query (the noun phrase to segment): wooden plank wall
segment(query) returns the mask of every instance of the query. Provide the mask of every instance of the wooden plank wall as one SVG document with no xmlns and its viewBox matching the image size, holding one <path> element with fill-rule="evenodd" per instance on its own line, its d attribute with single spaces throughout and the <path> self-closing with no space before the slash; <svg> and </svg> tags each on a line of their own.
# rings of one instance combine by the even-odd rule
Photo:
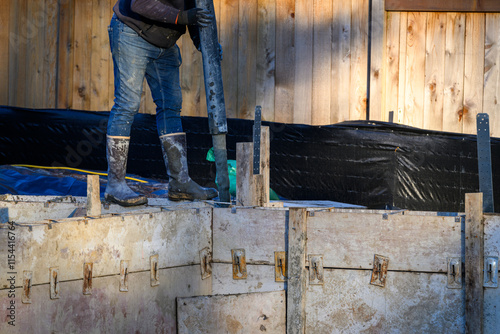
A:
<svg viewBox="0 0 500 334">
<path fill-rule="evenodd" d="M 475 133 L 475 115 L 480 112 L 489 112 L 493 136 L 500 136 L 500 119 L 497 96 L 500 92 L 500 13 L 384 12 L 384 0 L 347 0 L 341 1 L 319 0 L 214 0 L 218 21 L 220 42 L 224 51 L 223 76 L 228 117 L 252 119 L 255 105 L 263 105 L 263 120 L 320 125 L 367 118 L 367 109 L 371 120 L 387 120 L 389 111 L 395 111 L 395 122 L 428 129 L 470 133 Z M 115 0 L 1 0 L 0 20 L 3 28 L 0 34 L 0 105 L 40 108 L 66 108 L 99 111 L 109 111 L 113 103 L 113 69 L 110 55 L 107 29 Z M 183 90 L 183 116 L 206 116 L 206 110 L 201 55 L 194 48 L 187 35 L 178 42 L 182 51 L 181 86 Z M 155 107 L 146 84 L 140 112 L 155 113 Z M 372 8 L 371 37 L 369 42 L 369 4 Z"/>
</svg>

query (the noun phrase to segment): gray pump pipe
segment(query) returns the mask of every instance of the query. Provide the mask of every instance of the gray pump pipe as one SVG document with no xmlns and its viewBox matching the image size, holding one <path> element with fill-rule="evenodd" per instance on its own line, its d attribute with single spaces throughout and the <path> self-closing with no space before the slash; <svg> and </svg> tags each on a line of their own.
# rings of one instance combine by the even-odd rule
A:
<svg viewBox="0 0 500 334">
<path fill-rule="evenodd" d="M 217 26 L 214 8 L 212 0 L 196 0 L 196 7 L 206 9 L 214 18 L 208 27 L 199 27 L 204 74 L 204 78 L 209 128 L 211 135 L 212 133 L 215 160 L 217 173 L 217 179 L 219 194 L 219 198 L 221 202 L 230 202 L 229 184 L 226 143 L 227 123 L 224 96 L 222 77 L 220 58 L 220 49 L 217 33 Z"/>
</svg>

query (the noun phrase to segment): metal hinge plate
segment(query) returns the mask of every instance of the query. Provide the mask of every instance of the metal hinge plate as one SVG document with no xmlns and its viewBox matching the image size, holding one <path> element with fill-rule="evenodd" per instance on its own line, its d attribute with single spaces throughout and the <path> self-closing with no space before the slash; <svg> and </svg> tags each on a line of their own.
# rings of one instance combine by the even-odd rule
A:
<svg viewBox="0 0 500 334">
<path fill-rule="evenodd" d="M 59 273 L 58 268 L 51 268 L 49 269 L 50 281 L 50 299 L 59 299 L 60 297 L 60 293 L 59 295 L 60 290 L 59 286 Z"/>
<path fill-rule="evenodd" d="M 84 267 L 83 286 L 83 294 L 86 295 L 91 295 L 92 293 L 92 281 L 93 263 L 84 263 Z"/>
<path fill-rule="evenodd" d="M 128 292 L 128 274 L 129 276 L 128 269 L 128 261 L 124 260 L 121 260 L 120 265 L 120 286 L 119 291 L 124 292 Z"/>
<path fill-rule="evenodd" d="M 25 304 L 31 304 L 31 296 L 32 280 L 33 272 L 29 271 L 24 271 L 23 274 L 23 284 L 22 303 Z"/>
<path fill-rule="evenodd" d="M 157 253 L 156 255 L 152 255 L 150 258 L 150 279 L 151 285 L 152 287 L 160 285 L 159 284 L 159 257 Z"/>
</svg>

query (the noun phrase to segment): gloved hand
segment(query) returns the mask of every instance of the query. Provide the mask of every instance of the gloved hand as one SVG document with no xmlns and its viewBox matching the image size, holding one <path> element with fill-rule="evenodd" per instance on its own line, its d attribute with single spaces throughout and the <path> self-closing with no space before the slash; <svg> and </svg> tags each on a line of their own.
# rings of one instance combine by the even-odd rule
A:
<svg viewBox="0 0 500 334">
<path fill-rule="evenodd" d="M 185 11 L 181 11 L 178 16 L 176 24 L 191 25 L 197 25 L 201 27 L 207 27 L 211 23 L 213 19 L 213 15 L 211 15 L 209 11 L 199 8 L 195 8 Z"/>
</svg>

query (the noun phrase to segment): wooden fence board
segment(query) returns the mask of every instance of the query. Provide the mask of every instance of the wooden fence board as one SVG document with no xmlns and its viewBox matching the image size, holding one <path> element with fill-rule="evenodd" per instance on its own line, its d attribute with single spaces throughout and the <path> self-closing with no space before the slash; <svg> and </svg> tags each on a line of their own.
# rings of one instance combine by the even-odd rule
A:
<svg viewBox="0 0 500 334">
<path fill-rule="evenodd" d="M 47 25 L 47 16 L 45 12 L 45 1 L 28 1 L 27 6 L 27 10 L 26 25 L 29 42 L 27 44 L 26 82 L 26 106 L 29 108 L 34 108 L 38 104 L 43 103 L 43 74 L 44 70 L 43 65 L 43 61 L 45 38 L 45 29 Z"/>
<path fill-rule="evenodd" d="M 484 93 L 483 112 L 488 113 L 490 120 L 490 135 L 496 137 L 500 137 L 500 113 L 499 102 L 500 98 L 499 94 L 500 90 L 500 34 L 497 33 L 500 31 L 500 14 L 487 14 L 486 19 L 485 57 L 484 72 Z"/>
<path fill-rule="evenodd" d="M 390 270 L 430 272 L 447 272 L 447 257 L 461 256 L 461 227 L 460 222 L 455 222 L 455 217 L 423 216 L 389 215 L 386 221 L 381 214 L 350 214 L 323 212 L 316 212 L 314 216 L 308 218 L 308 233 L 307 250 L 308 254 L 323 254 L 325 267 L 336 268 L 355 268 L 371 269 L 374 254 L 390 257 Z M 429 254 L 441 254 L 438 256 L 429 256 Z"/>
<path fill-rule="evenodd" d="M 224 92 L 226 108 L 226 113 L 228 118 L 236 118 L 238 115 L 238 77 L 239 73 L 238 62 L 238 45 L 239 23 L 239 1 L 229 0 L 221 0 L 221 10 L 219 20 L 222 28 L 219 30 L 220 38 L 220 42 L 224 51 L 224 58 L 221 65 L 224 87 Z"/>
<path fill-rule="evenodd" d="M 58 56 L 57 87 L 57 108 L 67 109 L 72 107 L 73 97 L 72 87 L 73 87 L 74 50 L 73 35 L 74 37 L 75 4 L 75 0 L 62 1 L 59 7 L 59 33 Z"/>
<path fill-rule="evenodd" d="M 93 4 L 85 1 L 75 1 L 74 42 L 74 53 L 73 92 L 72 90 L 73 97 L 72 108 L 78 110 L 89 110 L 91 101 L 91 75 L 92 33 L 92 22 Z"/>
<path fill-rule="evenodd" d="M 419 127 L 423 126 L 424 80 L 425 82 L 425 45 L 426 33 L 425 35 L 427 13 L 408 13 L 407 38 L 406 44 L 407 48 L 406 77 L 405 98 L 404 124 L 412 126 Z"/>
<path fill-rule="evenodd" d="M 358 0 L 352 2 L 351 42 L 351 59 L 350 108 L 350 120 L 366 120 L 367 90 L 367 52 L 368 30 L 368 0 Z"/>
<path fill-rule="evenodd" d="M 262 106 L 262 120 L 267 121 L 274 121 L 274 98 L 275 82 L 274 75 L 276 67 L 275 56 L 276 58 L 276 5 L 274 1 L 270 0 L 258 0 L 257 34 L 256 87 L 256 104 Z"/>
<path fill-rule="evenodd" d="M 2 1 L 0 4 L 0 25 L 3 27 L 0 31 L 0 105 L 9 105 L 9 55 L 10 50 L 9 49 L 10 43 L 9 38 L 11 31 L 10 21 L 11 13 L 11 0 L 6 1 Z"/>
<path fill-rule="evenodd" d="M 332 1 L 326 0 L 313 0 L 313 6 L 314 12 L 313 57 L 312 106 L 310 122 L 314 125 L 323 125 L 331 123 L 331 89 L 332 45 L 332 23 L 331 19 L 333 11 Z"/>
<path fill-rule="evenodd" d="M 442 129 L 443 123 L 444 84 L 445 66 L 445 53 L 446 29 L 447 15 L 442 13 L 428 13 L 427 26 L 425 72 L 425 91 L 423 115 L 423 126 L 428 129 L 437 130 Z"/>
<path fill-rule="evenodd" d="M 385 27 L 387 23 L 384 8 L 384 0 L 372 0 L 372 23 L 371 44 L 370 83 L 369 109 L 370 111 L 370 120 L 383 121 L 387 121 L 388 117 L 388 110 L 386 110 L 383 96 L 385 88 L 385 80 L 384 63 L 386 39 L 385 32 Z"/>
<path fill-rule="evenodd" d="M 16 106 L 26 106 L 26 73 L 27 51 L 27 46 L 28 40 L 26 19 L 27 21 L 27 0 L 11 1 L 10 30 L 11 28 L 9 39 L 10 43 L 9 48 L 9 80 L 11 81 L 9 85 L 9 105 Z"/>
<path fill-rule="evenodd" d="M 276 49 L 275 100 L 275 122 L 292 123 L 293 119 L 294 102 L 295 58 L 294 30 L 295 28 L 295 0 L 276 0 Z"/>
<path fill-rule="evenodd" d="M 254 112 L 256 104 L 256 72 L 257 66 L 256 61 L 257 53 L 262 51 L 257 49 L 257 1 L 241 1 L 239 7 L 238 62 L 239 66 L 238 71 L 238 118 L 253 119 Z"/>
<path fill-rule="evenodd" d="M 447 279 L 446 275 L 425 273 L 388 272 L 386 286 L 382 288 L 369 284 L 372 272 L 359 270 L 331 270 L 325 269 L 324 274 L 325 285 L 307 285 L 306 312 L 306 333 L 438 333 L 442 332 L 459 334 L 464 332 L 464 304 L 463 289 L 446 289 Z M 391 270 L 392 259 L 388 266 Z"/>
<path fill-rule="evenodd" d="M 464 55 L 465 51 L 465 14 L 453 13 L 447 13 L 446 43 L 445 71 L 444 82 L 444 100 L 443 123 L 442 130 L 453 132 L 462 132 L 463 114 L 464 63 L 465 59 Z"/>
<path fill-rule="evenodd" d="M 386 45 L 385 60 L 385 90 L 384 94 L 385 104 L 384 102 L 385 108 L 381 113 L 389 113 L 391 110 L 394 114 L 393 122 L 397 122 L 398 110 L 398 101 L 399 79 L 400 75 L 399 71 L 400 53 L 400 29 L 401 13 L 387 13 Z"/>
<path fill-rule="evenodd" d="M 476 114 L 483 112 L 483 95 L 485 48 L 485 14 L 475 13 L 466 13 L 466 20 L 465 60 L 464 79 L 464 104 L 462 116 L 463 129 L 463 133 L 476 134 L 477 130 L 476 123 Z"/>
<path fill-rule="evenodd" d="M 394 117 L 397 123 L 404 123 L 405 115 L 405 111 L 406 83 L 406 76 L 407 52 L 408 26 L 408 13 L 401 13 L 400 27 L 399 60 L 399 73 L 398 104 L 398 108 L 397 113 Z"/>
<path fill-rule="evenodd" d="M 185 111 L 187 115 L 197 116 L 204 115 L 206 116 L 206 99 L 203 76 L 203 67 L 201 54 L 194 46 L 188 34 L 187 34 L 182 37 L 182 48 L 181 52 L 183 64 L 181 74 L 181 87 L 183 95 L 183 111 Z"/>
<path fill-rule="evenodd" d="M 351 16 L 352 4 L 350 0 L 344 1 L 333 1 L 333 25 L 332 48 L 332 91 L 331 95 L 332 99 L 331 106 L 332 106 L 330 119 L 332 123 L 342 122 L 350 119 L 349 111 L 350 109 L 350 97 L 351 95 L 350 88 L 351 48 Z"/>
<path fill-rule="evenodd" d="M 47 108 L 56 108 L 57 70 L 57 57 L 58 41 L 56 37 L 58 33 L 58 7 L 59 9 L 58 0 L 46 0 L 45 9 L 48 16 L 47 19 L 47 25 L 45 31 L 45 37 L 44 62 L 43 69 L 44 67 L 43 78 L 44 87 L 43 98 L 43 105 Z"/>
<path fill-rule="evenodd" d="M 109 23 L 109 0 L 93 0 L 92 11 L 92 25 L 91 68 L 90 107 L 91 111 L 106 111 L 110 109 L 109 90 L 109 63 L 111 60 L 111 55 L 109 45 L 109 40 L 107 30 Z"/>
<path fill-rule="evenodd" d="M 313 5 L 307 2 L 295 1 L 295 44 L 301 47 L 295 48 L 295 69 L 294 88 L 293 119 L 293 123 L 302 124 L 310 124 L 312 115 L 313 74 L 313 45 L 314 39 L 313 34 L 314 28 Z"/>
</svg>

